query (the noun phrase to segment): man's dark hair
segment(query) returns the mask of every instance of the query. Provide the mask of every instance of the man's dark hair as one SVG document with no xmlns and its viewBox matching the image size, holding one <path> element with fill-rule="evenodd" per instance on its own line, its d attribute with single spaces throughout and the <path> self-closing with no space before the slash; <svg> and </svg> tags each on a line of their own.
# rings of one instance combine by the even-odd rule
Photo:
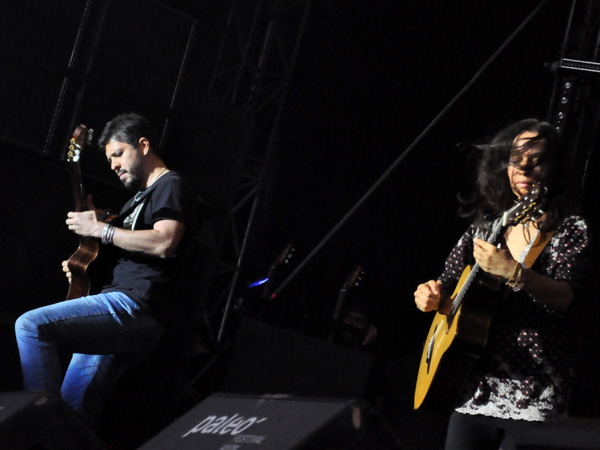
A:
<svg viewBox="0 0 600 450">
<path fill-rule="evenodd" d="M 115 117 L 107 123 L 100 136 L 97 145 L 103 152 L 107 144 L 113 140 L 129 144 L 137 148 L 140 138 L 145 137 L 150 143 L 153 152 L 160 155 L 159 143 L 154 133 L 153 128 L 148 119 L 136 113 L 129 113 L 119 115 Z"/>
</svg>

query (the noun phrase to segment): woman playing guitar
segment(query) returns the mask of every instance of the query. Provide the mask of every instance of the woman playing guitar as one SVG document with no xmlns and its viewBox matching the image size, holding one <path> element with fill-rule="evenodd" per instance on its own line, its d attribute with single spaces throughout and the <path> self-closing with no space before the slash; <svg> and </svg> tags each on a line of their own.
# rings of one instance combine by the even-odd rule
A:
<svg viewBox="0 0 600 450">
<path fill-rule="evenodd" d="M 571 320 L 580 300 L 577 295 L 584 283 L 590 245 L 588 226 L 582 217 L 570 215 L 570 204 L 564 184 L 568 179 L 555 132 L 550 124 L 530 118 L 505 128 L 487 145 L 476 146 L 479 156 L 475 195 L 464 205 L 463 215 L 471 219 L 472 224 L 458 242 L 446 260 L 445 269 L 439 278 L 419 285 L 414 293 L 416 306 L 424 312 L 439 310 L 438 314 L 451 316 L 453 299 L 451 295 L 464 269 L 472 264 L 481 269 L 482 277 L 493 279 L 501 289 L 477 290 L 477 298 L 469 299 L 476 307 L 489 296 L 497 295 L 481 354 L 475 363 L 459 393 L 451 418 L 447 436 L 446 449 L 498 449 L 503 432 L 526 428 L 533 422 L 545 421 L 565 413 L 578 336 Z M 523 199 L 540 183 L 545 189 L 543 209 L 517 224 L 503 228 L 496 242 L 489 243 L 490 233 L 504 212 Z"/>
</svg>

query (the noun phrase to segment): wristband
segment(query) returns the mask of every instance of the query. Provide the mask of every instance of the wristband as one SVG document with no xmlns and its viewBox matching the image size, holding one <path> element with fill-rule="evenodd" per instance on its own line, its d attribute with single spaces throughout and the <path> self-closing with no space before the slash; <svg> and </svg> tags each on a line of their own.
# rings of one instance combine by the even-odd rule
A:
<svg viewBox="0 0 600 450">
<path fill-rule="evenodd" d="M 102 244 L 108 245 L 113 243 L 113 239 L 115 228 L 115 227 L 107 223 L 104 227 L 101 240 Z"/>
</svg>

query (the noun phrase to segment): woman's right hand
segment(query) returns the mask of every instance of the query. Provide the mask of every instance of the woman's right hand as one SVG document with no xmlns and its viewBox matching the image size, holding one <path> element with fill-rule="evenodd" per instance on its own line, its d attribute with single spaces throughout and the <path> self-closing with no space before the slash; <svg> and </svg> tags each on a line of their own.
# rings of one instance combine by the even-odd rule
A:
<svg viewBox="0 0 600 450">
<path fill-rule="evenodd" d="M 68 260 L 67 262 L 66 260 L 62 262 L 62 269 L 66 276 L 70 286 L 72 277 L 71 272 L 68 266 Z"/>
<path fill-rule="evenodd" d="M 418 309 L 424 312 L 428 312 L 434 310 L 438 310 L 440 306 L 440 302 L 442 297 L 441 284 L 434 280 L 429 281 L 419 285 L 414 293 L 415 303 Z"/>
</svg>

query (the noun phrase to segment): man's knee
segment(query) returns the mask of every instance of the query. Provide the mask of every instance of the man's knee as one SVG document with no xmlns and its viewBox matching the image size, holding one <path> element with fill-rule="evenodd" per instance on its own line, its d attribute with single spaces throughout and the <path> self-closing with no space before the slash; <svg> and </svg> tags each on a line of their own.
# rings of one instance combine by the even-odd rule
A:
<svg viewBox="0 0 600 450">
<path fill-rule="evenodd" d="M 38 337 L 39 333 L 40 322 L 36 313 L 36 309 L 25 313 L 18 317 L 15 323 L 15 332 L 17 339 L 25 337 Z"/>
<path fill-rule="evenodd" d="M 18 317 L 15 323 L 15 333 L 17 337 L 25 335 L 30 333 L 32 329 L 36 329 L 38 327 L 33 327 L 31 321 L 28 316 L 28 312 Z"/>
</svg>

